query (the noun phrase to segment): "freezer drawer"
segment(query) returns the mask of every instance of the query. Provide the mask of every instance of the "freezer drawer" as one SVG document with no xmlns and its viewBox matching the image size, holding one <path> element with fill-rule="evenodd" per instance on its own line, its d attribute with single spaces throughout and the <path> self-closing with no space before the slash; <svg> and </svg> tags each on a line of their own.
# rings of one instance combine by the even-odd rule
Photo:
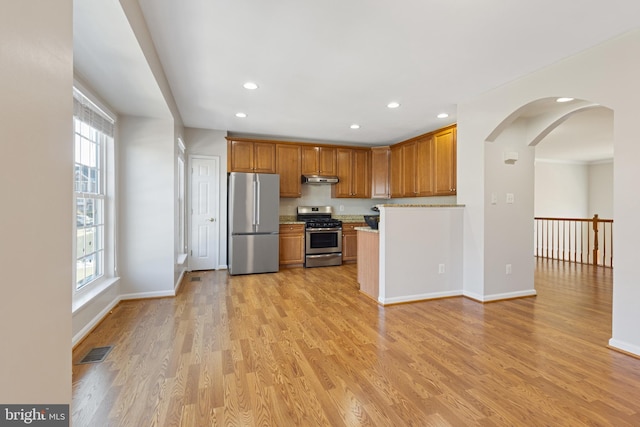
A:
<svg viewBox="0 0 640 427">
<path fill-rule="evenodd" d="M 279 235 L 276 233 L 272 234 L 260 234 L 232 235 L 229 246 L 229 274 L 234 275 L 270 272 L 277 272 L 279 269 Z"/>
</svg>

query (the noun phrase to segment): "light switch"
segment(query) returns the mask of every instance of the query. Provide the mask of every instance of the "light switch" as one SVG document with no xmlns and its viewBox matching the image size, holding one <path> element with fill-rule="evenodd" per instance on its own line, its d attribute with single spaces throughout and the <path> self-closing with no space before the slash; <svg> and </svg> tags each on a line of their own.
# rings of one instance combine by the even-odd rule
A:
<svg viewBox="0 0 640 427">
<path fill-rule="evenodd" d="M 506 193 L 506 203 L 509 204 L 513 204 L 514 202 L 514 194 L 512 193 Z"/>
<path fill-rule="evenodd" d="M 496 205 L 498 201 L 498 197 L 497 193 L 491 193 L 491 204 Z"/>
</svg>

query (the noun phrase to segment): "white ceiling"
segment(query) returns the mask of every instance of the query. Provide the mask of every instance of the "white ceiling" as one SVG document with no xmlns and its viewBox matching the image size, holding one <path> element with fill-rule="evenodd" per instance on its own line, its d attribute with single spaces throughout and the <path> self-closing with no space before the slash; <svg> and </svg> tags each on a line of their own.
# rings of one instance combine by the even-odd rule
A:
<svg viewBox="0 0 640 427">
<path fill-rule="evenodd" d="M 458 103 L 640 26 L 640 3 L 636 0 L 587 0 L 578 2 L 565 0 L 447 0 L 406 0 L 399 2 L 384 0 L 326 0 L 317 2 L 294 0 L 138 0 L 185 126 L 225 130 L 237 134 L 267 135 L 292 139 L 373 145 L 396 142 L 455 122 Z M 563 139 L 561 128 L 581 123 L 577 114 L 549 136 Z M 244 90 L 242 83 L 254 81 L 261 87 L 253 91 Z M 100 64 L 106 74 L 118 63 L 106 60 Z M 76 53 L 78 63 L 87 64 L 85 51 Z M 385 107 L 389 101 L 401 102 L 401 107 L 392 110 Z M 90 27 L 75 37 L 92 38 Z M 118 0 L 75 0 L 92 4 Z M 449 113 L 449 118 L 442 120 L 435 117 L 440 111 Z M 135 77 L 136 69 L 130 65 L 125 72 Z M 241 120 L 234 116 L 242 111 L 249 116 Z M 357 131 L 348 128 L 353 122 L 361 125 Z M 83 72 L 91 81 L 91 72 L 86 65 Z M 91 19 L 102 19 L 94 14 Z"/>
</svg>

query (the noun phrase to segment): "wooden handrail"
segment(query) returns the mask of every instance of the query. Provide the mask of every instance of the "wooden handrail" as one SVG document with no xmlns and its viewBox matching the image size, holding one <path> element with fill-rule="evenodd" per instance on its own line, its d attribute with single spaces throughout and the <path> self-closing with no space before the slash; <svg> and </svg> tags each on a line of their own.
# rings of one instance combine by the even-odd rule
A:
<svg viewBox="0 0 640 427">
<path fill-rule="evenodd" d="M 569 218 L 547 217 L 534 217 L 535 244 L 534 255 L 538 257 L 585 264 L 590 264 L 597 266 L 613 267 L 612 245 L 613 237 L 613 219 L 600 219 L 597 214 L 592 218 Z"/>
</svg>

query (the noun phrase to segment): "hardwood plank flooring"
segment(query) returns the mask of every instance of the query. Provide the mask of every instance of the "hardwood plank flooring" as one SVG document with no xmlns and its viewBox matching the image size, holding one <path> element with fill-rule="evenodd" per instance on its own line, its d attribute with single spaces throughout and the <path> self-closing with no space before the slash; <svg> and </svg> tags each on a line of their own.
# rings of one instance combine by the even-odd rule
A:
<svg viewBox="0 0 640 427">
<path fill-rule="evenodd" d="M 355 265 L 310 269 L 287 269 L 278 273 L 229 277 L 225 271 L 189 273 L 176 298 L 122 302 L 74 351 L 74 363 L 94 346 L 115 345 L 105 362 L 73 366 L 73 426 L 435 426 L 640 426 L 640 360 L 606 348 L 611 332 L 612 270 L 546 260 L 538 260 L 536 266 L 536 297 L 482 304 L 461 297 L 385 307 L 381 307 L 357 290 Z"/>
</svg>

